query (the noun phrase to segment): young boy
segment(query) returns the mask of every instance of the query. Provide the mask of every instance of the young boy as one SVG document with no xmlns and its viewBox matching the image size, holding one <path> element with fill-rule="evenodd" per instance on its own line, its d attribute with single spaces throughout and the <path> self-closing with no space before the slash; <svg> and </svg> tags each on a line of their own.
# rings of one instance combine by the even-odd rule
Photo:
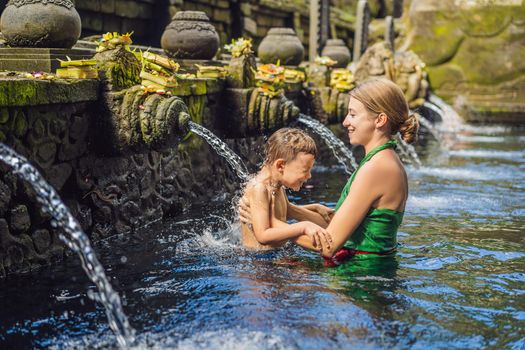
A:
<svg viewBox="0 0 525 350">
<path fill-rule="evenodd" d="M 290 203 L 285 192 L 285 188 L 290 188 L 297 192 L 304 182 L 311 178 L 311 170 L 314 164 L 317 149 L 313 139 L 300 129 L 282 128 L 274 133 L 268 140 L 265 149 L 266 156 L 262 167 L 255 177 L 247 183 L 241 203 L 241 222 L 243 215 L 251 217 L 251 225 L 241 223 L 243 246 L 254 249 L 271 249 L 281 246 L 288 240 L 294 240 L 303 235 L 310 237 L 314 246 L 321 250 L 321 245 L 330 247 L 331 239 L 325 229 L 334 211 L 320 204 L 312 204 L 304 206 L 298 206 Z M 299 222 L 292 224 L 286 224 L 287 219 L 294 219 Z"/>
</svg>

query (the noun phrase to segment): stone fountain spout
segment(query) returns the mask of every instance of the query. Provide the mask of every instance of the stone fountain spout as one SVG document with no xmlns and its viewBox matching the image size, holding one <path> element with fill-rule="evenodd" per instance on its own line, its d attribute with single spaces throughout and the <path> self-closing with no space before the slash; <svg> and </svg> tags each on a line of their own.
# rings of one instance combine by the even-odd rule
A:
<svg viewBox="0 0 525 350">
<path fill-rule="evenodd" d="M 162 149 L 176 145 L 189 131 L 188 124 L 191 118 L 186 103 L 179 97 L 146 92 L 141 86 L 134 86 L 119 93 L 110 93 L 106 98 L 105 107 L 109 109 L 104 114 L 106 141 L 104 147 L 105 152 L 110 149 L 110 153 L 121 154 L 133 151 L 146 150 L 151 148 Z"/>
</svg>

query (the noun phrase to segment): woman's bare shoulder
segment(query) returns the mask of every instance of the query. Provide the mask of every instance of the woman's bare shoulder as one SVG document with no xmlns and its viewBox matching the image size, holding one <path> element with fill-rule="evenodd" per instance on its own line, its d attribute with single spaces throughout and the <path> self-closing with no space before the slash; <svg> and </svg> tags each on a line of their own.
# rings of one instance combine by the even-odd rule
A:
<svg viewBox="0 0 525 350">
<path fill-rule="evenodd" d="M 392 179 L 405 176 L 405 170 L 396 153 L 392 150 L 387 150 L 377 154 L 370 160 L 362 166 L 356 176 L 365 177 L 373 181 L 379 181 L 383 182 Z"/>
</svg>

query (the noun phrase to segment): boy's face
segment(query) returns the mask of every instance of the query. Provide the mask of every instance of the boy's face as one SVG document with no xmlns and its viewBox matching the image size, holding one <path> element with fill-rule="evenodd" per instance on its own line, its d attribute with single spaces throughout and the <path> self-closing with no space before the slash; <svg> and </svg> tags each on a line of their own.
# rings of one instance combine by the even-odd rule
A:
<svg viewBox="0 0 525 350">
<path fill-rule="evenodd" d="M 283 162 L 282 169 L 282 174 L 281 183 L 285 186 L 294 190 L 295 191 L 299 191 L 304 182 L 311 178 L 311 170 L 314 164 L 315 160 L 314 155 L 302 152 L 301 152 L 292 160 L 287 162 Z"/>
</svg>

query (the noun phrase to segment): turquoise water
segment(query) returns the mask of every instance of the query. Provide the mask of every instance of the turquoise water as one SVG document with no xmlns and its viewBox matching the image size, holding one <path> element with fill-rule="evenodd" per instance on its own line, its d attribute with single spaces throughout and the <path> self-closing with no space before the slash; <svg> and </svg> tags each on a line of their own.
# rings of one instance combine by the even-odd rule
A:
<svg viewBox="0 0 525 350">
<path fill-rule="evenodd" d="M 417 349 L 525 349 L 525 161 L 525 130 L 502 127 L 468 127 L 452 137 L 450 150 L 444 152 L 435 142 L 418 149 L 423 165 L 420 169 L 409 167 L 410 193 L 404 222 L 399 233 L 400 248 L 396 257 L 352 262 L 338 269 L 325 269 L 316 255 L 291 246 L 272 253 L 248 253 L 239 246 L 238 226 L 230 220 L 233 215 L 228 198 L 222 197 L 181 217 L 130 237 L 115 237 L 95 245 L 113 285 L 122 297 L 125 311 L 137 333 L 137 348 L 224 349 L 344 349 L 353 348 L 376 349 L 404 348 Z M 73 257 L 64 264 L 39 270 L 24 276 L 12 276 L 0 283 L 0 348 L 12 349 L 39 348 L 67 349 L 76 348 L 114 348 L 118 345 L 108 327 L 103 308 L 91 300 L 86 291 L 94 289 Z M 319 201 L 333 206 L 346 180 L 343 169 L 318 166 L 306 188 L 290 197 L 299 204 Z"/>
</svg>

